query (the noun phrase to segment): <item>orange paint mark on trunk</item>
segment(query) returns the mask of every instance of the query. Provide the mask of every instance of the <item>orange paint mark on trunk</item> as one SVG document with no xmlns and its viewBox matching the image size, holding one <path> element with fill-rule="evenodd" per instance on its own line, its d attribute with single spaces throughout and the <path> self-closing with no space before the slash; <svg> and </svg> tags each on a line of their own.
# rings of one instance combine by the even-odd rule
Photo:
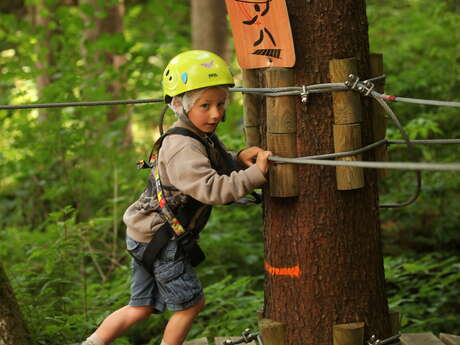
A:
<svg viewBox="0 0 460 345">
<path fill-rule="evenodd" d="M 299 278 L 301 274 L 301 270 L 299 265 L 283 268 L 279 268 L 271 266 L 266 260 L 264 263 L 265 269 L 269 274 L 277 276 L 288 276 L 292 277 Z"/>
</svg>

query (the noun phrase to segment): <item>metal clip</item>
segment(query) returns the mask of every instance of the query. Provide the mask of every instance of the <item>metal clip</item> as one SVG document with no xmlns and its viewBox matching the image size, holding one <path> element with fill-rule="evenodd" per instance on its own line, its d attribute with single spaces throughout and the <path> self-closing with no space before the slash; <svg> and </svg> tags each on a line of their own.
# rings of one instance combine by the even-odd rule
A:
<svg viewBox="0 0 460 345">
<path fill-rule="evenodd" d="M 309 91 L 306 86 L 307 85 L 303 85 L 302 87 L 302 91 L 300 95 L 301 95 L 301 102 L 305 104 L 309 101 L 308 100 Z"/>
<path fill-rule="evenodd" d="M 375 87 L 375 84 L 368 80 L 367 79 L 364 83 L 364 85 L 367 89 L 365 93 L 364 94 L 365 96 L 369 96 Z"/>
<path fill-rule="evenodd" d="M 359 82 L 359 77 L 355 76 L 354 74 L 350 74 L 349 76 L 348 74 L 348 80 L 343 84 L 349 88 L 353 90 L 356 90 Z"/>
</svg>

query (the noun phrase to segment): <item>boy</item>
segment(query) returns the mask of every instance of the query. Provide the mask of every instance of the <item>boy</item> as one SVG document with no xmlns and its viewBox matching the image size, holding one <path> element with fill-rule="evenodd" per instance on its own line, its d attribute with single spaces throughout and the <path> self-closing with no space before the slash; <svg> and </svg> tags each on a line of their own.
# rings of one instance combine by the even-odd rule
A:
<svg viewBox="0 0 460 345">
<path fill-rule="evenodd" d="M 131 299 L 129 304 L 108 316 L 99 327 L 82 345 L 107 345 L 120 336 L 131 326 L 155 313 L 163 312 L 166 307 L 174 312 L 164 331 L 162 345 L 181 345 L 191 327 L 193 320 L 204 307 L 203 289 L 192 267 L 204 258 L 196 242 L 200 230 L 204 227 L 209 217 L 212 205 L 224 204 L 240 199 L 249 192 L 265 183 L 270 152 L 257 147 L 247 148 L 234 157 L 226 152 L 214 132 L 220 122 L 224 119 L 229 97 L 228 87 L 234 85 L 232 76 L 224 60 L 211 52 L 194 50 L 180 54 L 171 60 L 163 73 L 163 89 L 165 99 L 179 119 L 174 125 L 157 143 L 158 159 L 150 177 L 149 185 L 139 199 L 127 209 L 123 218 L 127 228 L 127 248 L 133 257 Z M 173 230 L 176 215 L 181 228 L 186 230 L 189 239 L 185 242 Z M 165 210 L 171 211 L 169 217 Z M 148 255 L 152 261 L 147 260 Z"/>
</svg>

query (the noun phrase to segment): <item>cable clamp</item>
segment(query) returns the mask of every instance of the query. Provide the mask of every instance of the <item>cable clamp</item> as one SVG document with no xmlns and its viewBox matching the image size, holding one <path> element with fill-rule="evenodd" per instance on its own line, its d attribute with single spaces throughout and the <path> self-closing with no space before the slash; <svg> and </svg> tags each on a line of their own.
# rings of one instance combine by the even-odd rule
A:
<svg viewBox="0 0 460 345">
<path fill-rule="evenodd" d="M 357 89 L 358 84 L 360 80 L 359 81 L 359 77 L 354 75 L 355 74 L 350 74 L 344 84 L 349 88 L 356 91 Z"/>
<path fill-rule="evenodd" d="M 374 89 L 375 88 L 375 84 L 369 80 L 366 80 L 364 83 L 365 88 L 364 93 L 365 96 L 369 96 Z"/>
<path fill-rule="evenodd" d="M 303 85 L 302 88 L 302 90 L 300 94 L 301 96 L 301 102 L 305 104 L 309 101 L 308 100 L 309 90 L 308 90 L 306 85 Z"/>
</svg>

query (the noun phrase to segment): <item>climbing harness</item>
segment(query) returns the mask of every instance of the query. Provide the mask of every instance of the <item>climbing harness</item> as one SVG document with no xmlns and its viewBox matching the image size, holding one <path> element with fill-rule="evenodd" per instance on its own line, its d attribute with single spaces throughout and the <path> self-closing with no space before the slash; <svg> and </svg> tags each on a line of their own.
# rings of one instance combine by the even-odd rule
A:
<svg viewBox="0 0 460 345">
<path fill-rule="evenodd" d="M 224 345 L 235 345 L 245 343 L 249 343 L 255 340 L 260 344 L 258 345 L 264 345 L 263 342 L 262 338 L 259 333 L 250 333 L 250 329 L 245 329 L 242 333 L 242 337 L 240 338 L 235 340 L 227 339 L 221 344 Z"/>
<path fill-rule="evenodd" d="M 152 170 L 150 184 L 153 184 L 152 193 L 154 193 L 158 201 L 161 215 L 165 220 L 165 224 L 154 234 L 145 251 L 141 263 L 150 273 L 152 269 L 154 261 L 162 249 L 171 238 L 175 238 L 182 249 L 187 253 L 191 260 L 191 265 L 196 266 L 205 259 L 205 255 L 197 243 L 200 232 L 205 222 L 198 222 L 198 225 L 192 229 L 187 229 L 191 221 L 199 212 L 201 217 L 205 218 L 209 218 L 212 206 L 204 204 L 190 197 L 186 204 L 181 206 L 174 212 L 171 208 L 165 195 L 165 189 L 162 185 L 159 172 L 158 159 L 158 153 L 163 141 L 168 135 L 175 134 L 191 137 L 200 142 L 205 148 L 212 167 L 220 174 L 229 174 L 233 171 L 237 170 L 232 158 L 225 150 L 217 137 L 213 134 L 206 135 L 206 139 L 201 137 L 192 131 L 182 127 L 173 127 L 161 136 L 155 143 L 149 156 L 148 160 L 142 160 L 137 163 L 138 168 L 147 168 Z M 256 193 L 252 193 L 253 199 L 246 197 L 234 202 L 238 204 L 261 203 L 260 196 Z M 211 148 L 218 154 L 216 158 L 211 149 Z"/>
</svg>

